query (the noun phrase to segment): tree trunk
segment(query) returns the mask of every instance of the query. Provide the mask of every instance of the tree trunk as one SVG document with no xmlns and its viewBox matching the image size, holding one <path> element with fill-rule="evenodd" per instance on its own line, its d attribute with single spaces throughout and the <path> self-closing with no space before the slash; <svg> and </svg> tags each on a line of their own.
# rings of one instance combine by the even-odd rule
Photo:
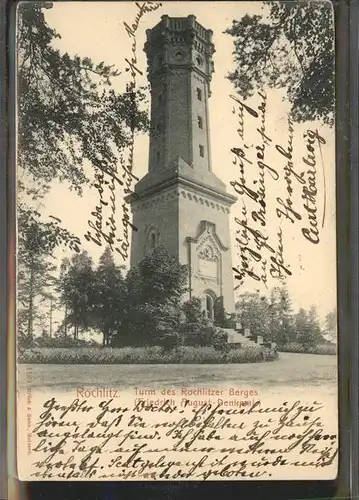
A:
<svg viewBox="0 0 359 500">
<path fill-rule="evenodd" d="M 30 281 L 29 302 L 29 316 L 28 321 L 27 336 L 29 340 L 33 340 L 33 322 L 34 292 L 34 273 L 32 268 L 30 271 Z"/>
<path fill-rule="evenodd" d="M 103 331 L 103 339 L 102 346 L 105 347 L 107 346 L 108 340 L 108 329 L 105 327 Z"/>
<path fill-rule="evenodd" d="M 65 305 L 65 309 L 64 326 L 64 335 L 66 339 L 67 337 L 67 305 Z"/>
<path fill-rule="evenodd" d="M 49 337 L 52 338 L 52 321 L 53 305 L 53 300 L 51 296 L 50 301 L 50 318 L 49 333 Z"/>
</svg>

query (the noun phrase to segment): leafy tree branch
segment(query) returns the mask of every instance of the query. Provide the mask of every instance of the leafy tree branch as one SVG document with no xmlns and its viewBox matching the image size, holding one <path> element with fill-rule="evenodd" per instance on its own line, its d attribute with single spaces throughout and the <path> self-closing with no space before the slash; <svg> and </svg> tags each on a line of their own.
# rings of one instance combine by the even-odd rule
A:
<svg viewBox="0 0 359 500">
<path fill-rule="evenodd" d="M 309 2 L 303 3 L 298 0 L 293 2 L 279 2 L 267 1 L 262 15 L 244 16 L 239 20 L 233 20 L 231 27 L 226 29 L 225 33 L 233 37 L 235 69 L 228 74 L 228 78 L 234 85 L 238 93 L 244 98 L 252 96 L 255 90 L 266 86 L 271 88 L 284 89 L 291 104 L 293 118 L 299 122 L 318 119 L 327 124 L 333 125 L 334 115 L 334 48 L 333 11 L 329 2 Z"/>
</svg>

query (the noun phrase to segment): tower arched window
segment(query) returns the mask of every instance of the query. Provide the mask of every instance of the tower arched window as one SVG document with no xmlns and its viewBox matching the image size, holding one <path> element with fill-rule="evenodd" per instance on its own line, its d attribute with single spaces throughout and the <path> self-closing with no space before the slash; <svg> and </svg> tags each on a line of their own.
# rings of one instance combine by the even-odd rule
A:
<svg viewBox="0 0 359 500">
<path fill-rule="evenodd" d="M 151 234 L 150 232 L 150 246 L 151 250 L 155 248 L 156 247 L 157 241 L 156 235 L 153 231 Z"/>
</svg>

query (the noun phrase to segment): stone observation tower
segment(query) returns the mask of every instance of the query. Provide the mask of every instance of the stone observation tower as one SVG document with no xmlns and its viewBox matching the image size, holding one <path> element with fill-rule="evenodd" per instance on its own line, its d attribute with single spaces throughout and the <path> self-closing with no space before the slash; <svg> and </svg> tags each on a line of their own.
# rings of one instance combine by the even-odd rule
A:
<svg viewBox="0 0 359 500">
<path fill-rule="evenodd" d="M 135 265 L 157 245 L 163 245 L 183 264 L 189 267 L 189 296 L 201 298 L 204 310 L 210 319 L 214 318 L 215 306 L 220 302 L 228 313 L 234 313 L 234 300 L 229 221 L 230 207 L 237 199 L 226 192 L 225 184 L 212 172 L 210 145 L 210 132 L 208 106 L 211 77 L 214 70 L 212 56 L 215 50 L 212 40 L 212 31 L 201 26 L 193 15 L 174 18 L 164 15 L 155 27 L 147 31 L 147 41 L 144 48 L 148 63 L 148 77 L 151 87 L 151 128 L 148 173 L 135 185 L 135 195 L 131 196 L 133 223 L 139 230 L 132 232 L 131 267 Z"/>
</svg>

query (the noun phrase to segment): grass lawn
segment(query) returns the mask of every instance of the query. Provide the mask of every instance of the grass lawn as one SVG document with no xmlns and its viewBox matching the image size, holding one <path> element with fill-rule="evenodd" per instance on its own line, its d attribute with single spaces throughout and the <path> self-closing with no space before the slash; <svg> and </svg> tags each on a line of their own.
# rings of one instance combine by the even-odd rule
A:
<svg viewBox="0 0 359 500">
<path fill-rule="evenodd" d="M 337 364 L 335 356 L 304 354 L 280 353 L 279 359 L 272 363 L 214 364 L 197 364 L 187 365 L 183 364 L 133 365 L 58 365 L 35 364 L 27 365 L 21 363 L 18 367 L 18 378 L 19 388 L 27 387 L 26 376 L 31 372 L 31 386 L 35 389 L 49 391 L 55 394 L 58 391 L 70 391 L 79 386 L 91 386 L 95 385 L 120 388 L 143 387 L 161 388 L 165 387 L 198 386 L 219 387 L 232 385 L 238 387 L 262 387 L 264 392 L 275 391 L 279 388 L 286 387 L 291 390 L 316 388 L 319 394 L 326 390 L 334 394 L 336 390 L 337 372 Z"/>
</svg>

